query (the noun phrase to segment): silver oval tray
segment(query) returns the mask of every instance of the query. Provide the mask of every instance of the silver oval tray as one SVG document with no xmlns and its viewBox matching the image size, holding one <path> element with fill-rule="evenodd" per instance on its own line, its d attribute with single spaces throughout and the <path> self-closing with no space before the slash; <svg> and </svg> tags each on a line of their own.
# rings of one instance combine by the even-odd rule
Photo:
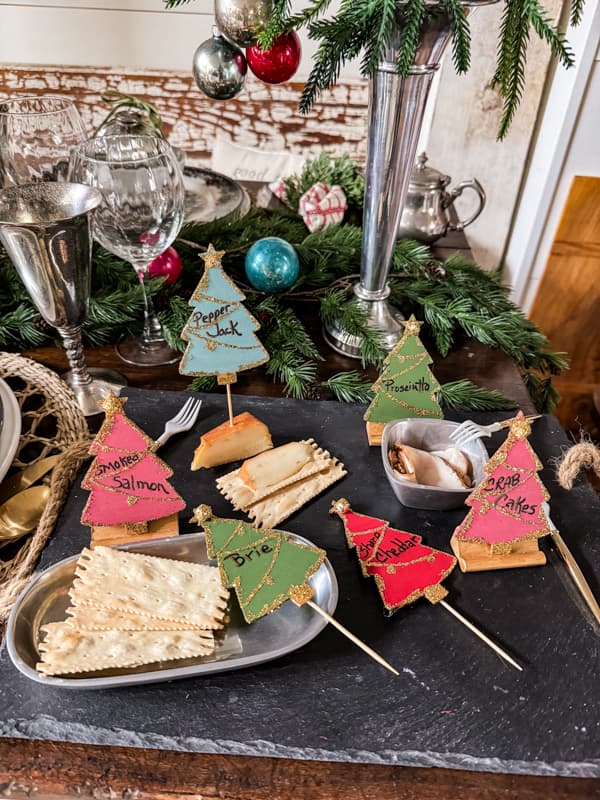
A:
<svg viewBox="0 0 600 800">
<path fill-rule="evenodd" d="M 310 642 L 327 624 L 326 620 L 306 606 L 298 607 L 288 600 L 277 610 L 251 624 L 245 623 L 233 590 L 228 611 L 230 620 L 212 656 L 181 660 L 173 667 L 173 661 L 135 668 L 86 673 L 80 677 L 46 677 L 36 671 L 35 666 L 40 659 L 38 648 L 41 625 L 64 619 L 69 600 L 68 594 L 79 554 L 57 563 L 36 576 L 17 599 L 7 623 L 6 642 L 10 658 L 19 671 L 32 680 L 55 687 L 74 689 L 101 689 L 171 680 L 232 670 L 251 666 L 283 656 Z M 195 533 L 164 539 L 126 545 L 123 549 L 158 556 L 200 563 L 212 563 L 207 554 L 204 533 Z M 338 597 L 337 579 L 328 559 L 308 581 L 314 591 L 313 601 L 330 614 L 334 614 Z M 312 545 L 309 541 L 295 534 L 289 534 L 296 543 Z"/>
</svg>

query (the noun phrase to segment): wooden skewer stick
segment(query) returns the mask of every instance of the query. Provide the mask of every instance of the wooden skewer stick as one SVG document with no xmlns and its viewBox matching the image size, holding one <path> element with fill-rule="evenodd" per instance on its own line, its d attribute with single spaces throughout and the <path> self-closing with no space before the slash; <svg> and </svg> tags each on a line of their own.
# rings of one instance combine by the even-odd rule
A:
<svg viewBox="0 0 600 800">
<path fill-rule="evenodd" d="M 438 602 L 448 611 L 460 621 L 472 632 L 488 645 L 492 649 L 500 656 L 519 671 L 523 671 L 523 668 L 501 648 L 467 619 L 444 600 Z"/>
<path fill-rule="evenodd" d="M 314 611 L 318 613 L 343 634 L 372 658 L 395 675 L 398 676 L 399 672 L 384 659 L 361 640 L 354 635 L 324 610 L 312 601 L 308 600 L 305 604 L 311 607 Z"/>
<path fill-rule="evenodd" d="M 226 385 L 227 400 L 230 426 L 232 427 L 234 426 L 233 413 L 232 402 L 232 398 L 230 385 L 228 382 Z"/>
<path fill-rule="evenodd" d="M 552 539 L 570 574 L 578 590 L 590 609 L 598 623 L 600 623 L 600 607 L 588 583 L 574 557 L 558 531 L 554 526 L 551 520 L 550 521 Z"/>
</svg>

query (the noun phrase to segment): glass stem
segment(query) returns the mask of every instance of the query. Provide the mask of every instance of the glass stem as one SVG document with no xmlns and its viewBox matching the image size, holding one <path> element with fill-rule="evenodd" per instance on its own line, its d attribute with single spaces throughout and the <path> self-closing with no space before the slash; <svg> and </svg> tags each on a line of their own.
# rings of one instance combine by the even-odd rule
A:
<svg viewBox="0 0 600 800">
<path fill-rule="evenodd" d="M 147 292 L 145 284 L 145 270 L 135 268 L 142 288 L 144 303 L 144 324 L 142 338 L 144 344 L 151 345 L 157 343 L 164 343 L 165 341 L 162 327 L 159 321 L 155 311 L 151 295 Z"/>
</svg>

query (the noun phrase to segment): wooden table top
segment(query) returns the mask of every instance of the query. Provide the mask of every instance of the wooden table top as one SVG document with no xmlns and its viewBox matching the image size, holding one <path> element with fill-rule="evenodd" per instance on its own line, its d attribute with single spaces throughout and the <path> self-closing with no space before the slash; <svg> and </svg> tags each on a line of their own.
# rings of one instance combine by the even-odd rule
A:
<svg viewBox="0 0 600 800">
<path fill-rule="evenodd" d="M 600 791 L 599 782 L 592 779 L 545 777 L 403 767 L 198 754 L 0 737 L 0 797 L 22 798 L 35 796 L 49 800 L 60 798 L 114 797 L 150 800 L 193 798 L 229 800 L 322 800 L 341 797 L 350 800 L 402 797 L 406 800 L 438 800 L 453 794 L 468 800 L 487 798 L 589 798 Z M 527 413 L 534 409 L 515 365 L 500 352 L 471 341 L 462 343 L 446 358 L 433 357 L 436 377 L 442 382 L 466 377 L 481 385 L 499 390 L 514 398 Z M 148 369 L 129 366 L 120 361 L 111 346 L 86 351 L 88 365 L 110 367 L 123 373 L 133 386 L 181 390 L 189 381 L 178 374 L 176 366 Z M 240 375 L 234 391 L 247 394 L 279 396 L 281 390 L 258 370 Z M 326 360 L 321 368 L 321 377 L 357 367 L 358 362 L 336 355 L 321 341 Z M 62 349 L 44 347 L 24 353 L 59 371 L 67 367 Z M 466 240 L 455 235 L 437 249 L 441 257 L 456 249 L 465 250 Z"/>
</svg>

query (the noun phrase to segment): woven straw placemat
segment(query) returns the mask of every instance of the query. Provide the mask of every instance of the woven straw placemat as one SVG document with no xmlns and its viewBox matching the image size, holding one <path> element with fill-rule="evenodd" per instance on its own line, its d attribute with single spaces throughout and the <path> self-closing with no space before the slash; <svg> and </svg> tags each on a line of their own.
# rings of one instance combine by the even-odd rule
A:
<svg viewBox="0 0 600 800">
<path fill-rule="evenodd" d="M 0 633 L 16 599 L 29 580 L 42 550 L 51 534 L 68 492 L 80 466 L 87 455 L 91 439 L 85 419 L 70 388 L 54 373 L 45 367 L 18 354 L 0 353 L 0 378 L 4 379 L 16 396 L 21 410 L 22 430 L 18 447 L 11 469 L 21 469 L 45 457 L 56 454 L 64 455 L 49 476 L 50 496 L 37 528 L 20 542 L 15 552 L 15 546 L 0 548 Z"/>
</svg>

